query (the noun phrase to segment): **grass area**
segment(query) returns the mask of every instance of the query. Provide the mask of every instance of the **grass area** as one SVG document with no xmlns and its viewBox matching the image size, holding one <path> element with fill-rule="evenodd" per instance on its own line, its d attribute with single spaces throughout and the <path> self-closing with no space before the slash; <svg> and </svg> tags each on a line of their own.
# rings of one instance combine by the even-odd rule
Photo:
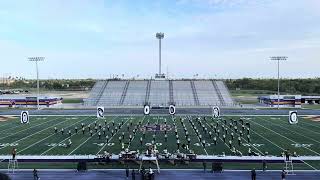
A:
<svg viewBox="0 0 320 180">
<path fill-rule="evenodd" d="M 320 110 L 320 105 L 318 104 L 304 104 L 303 103 L 302 108 L 311 109 Z"/>
<path fill-rule="evenodd" d="M 259 102 L 258 99 L 235 99 L 238 103 L 243 104 L 257 104 Z"/>
<path fill-rule="evenodd" d="M 64 98 L 62 102 L 63 103 L 74 103 L 72 104 L 77 103 L 83 103 L 83 99 L 79 98 Z"/>
<path fill-rule="evenodd" d="M 175 153 L 178 147 L 177 142 L 179 138 L 180 144 L 179 149 L 181 153 L 189 151 L 182 147 L 182 144 L 188 145 L 187 138 L 185 132 L 188 132 L 188 136 L 190 140 L 189 148 L 197 154 L 210 155 L 234 155 L 229 146 L 229 141 L 231 141 L 231 146 L 244 155 L 248 154 L 249 148 L 254 152 L 262 155 L 266 154 L 279 156 L 286 149 L 295 152 L 299 155 L 311 155 L 320 156 L 320 142 L 319 138 L 320 124 L 309 119 L 300 118 L 298 125 L 289 125 L 286 117 L 267 116 L 243 117 L 244 123 L 243 127 L 238 117 L 223 117 L 219 119 L 213 119 L 210 117 L 193 117 L 177 116 L 173 117 L 169 116 L 109 116 L 102 119 L 98 119 L 94 117 L 86 117 L 74 116 L 70 117 L 56 116 L 42 116 L 38 117 L 30 117 L 30 124 L 21 124 L 18 118 L 8 120 L 0 123 L 0 154 L 10 154 L 13 147 L 16 147 L 18 155 L 54 155 L 99 154 L 105 150 L 114 154 L 118 154 L 122 149 L 122 142 L 125 148 L 145 152 L 149 144 L 153 141 L 157 144 L 157 147 L 160 153 L 166 148 L 170 153 Z M 168 163 L 161 166 L 163 167 L 174 168 L 201 168 L 200 164 L 176 165 Z M 244 167 L 261 167 L 261 164 L 243 164 L 227 163 L 225 167 L 235 168 L 240 169 Z M 117 167 L 122 168 L 121 163 L 109 164 L 111 168 Z M 67 163 L 63 168 L 74 168 L 74 163 Z M 70 138 L 73 144 L 68 149 L 65 146 Z M 320 162 L 310 162 L 318 169 L 320 169 Z M 60 164 L 52 163 L 47 163 L 49 168 L 58 166 Z M 81 124 L 84 123 L 84 134 L 82 133 Z M 246 131 L 249 126 L 245 123 L 250 123 L 250 128 L 249 133 Z M 28 167 L 28 162 L 25 166 L 20 164 L 21 168 Z M 55 126 L 59 130 L 56 134 L 54 130 Z M 106 142 L 106 136 L 109 136 L 109 143 Z M 108 168 L 109 165 L 104 165 L 100 168 Z M 301 168 L 310 168 L 305 165 L 301 165 Z M 167 133 L 167 142 L 165 139 L 165 129 Z M 132 141 L 128 140 L 130 135 L 133 137 Z M 99 167 L 99 163 L 90 165 Z M 102 138 L 97 137 L 100 131 Z M 238 144 L 238 137 L 241 141 L 241 145 Z M 91 137 L 88 124 L 93 135 Z M 214 136 L 218 140 L 214 144 Z M 250 133 L 250 143 L 247 136 Z M 235 136 L 232 140 L 231 132 Z M 76 126 L 78 130 L 77 134 L 75 131 Z M 64 133 L 60 133 L 63 127 Z M 196 131 L 202 137 L 197 136 Z M 225 135 L 225 143 L 222 136 Z M 271 166 L 278 168 L 276 164 Z M 67 134 L 70 129 L 71 135 Z M 141 137 L 143 142 L 139 143 Z"/>
<path fill-rule="evenodd" d="M 230 90 L 230 93 L 235 96 L 254 96 L 267 95 L 274 94 L 278 93 L 276 91 L 260 90 Z"/>
<path fill-rule="evenodd" d="M 257 104 L 258 102 L 258 96 L 265 95 L 267 95 L 268 92 L 260 90 L 230 90 L 231 95 L 235 101 L 241 104 Z"/>
</svg>

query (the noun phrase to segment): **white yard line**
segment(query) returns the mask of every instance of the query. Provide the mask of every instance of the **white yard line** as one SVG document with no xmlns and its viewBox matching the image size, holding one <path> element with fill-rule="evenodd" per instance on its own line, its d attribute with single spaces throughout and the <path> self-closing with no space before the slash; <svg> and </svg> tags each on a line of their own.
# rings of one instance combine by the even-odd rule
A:
<svg viewBox="0 0 320 180">
<path fill-rule="evenodd" d="M 89 137 L 83 142 L 70 152 L 68 155 L 70 155 L 78 149 L 93 137 L 95 137 L 93 136 L 102 130 L 100 128 L 99 131 L 95 132 L 92 136 Z M 116 120 L 114 119 L 118 118 L 118 116 L 114 118 L 111 120 Z M 115 135 L 121 130 L 119 129 L 117 133 L 113 134 Z M 109 123 L 108 124 L 108 125 L 112 123 L 111 122 Z"/>
<path fill-rule="evenodd" d="M 9 121 L 1 122 L 4 124 L 1 124 L 0 128 L 7 125 L 10 125 L 12 120 L 7 120 Z"/>
<path fill-rule="evenodd" d="M 97 155 L 103 150 L 108 143 L 105 143 L 99 150 L 96 154 Z M 115 135 L 119 132 L 120 132 L 120 128 L 117 133 L 114 134 L 114 135 L 110 137 L 109 142 L 111 142 L 111 141 Z M 123 127 L 129 120 L 129 119 L 122 125 Z M 119 117 L 119 116 L 118 115 L 118 117 Z"/>
<path fill-rule="evenodd" d="M 16 153 L 20 153 L 28 149 L 41 142 L 57 134 L 55 133 L 51 134 L 51 135 L 44 138 L 36 142 L 21 150 Z M 80 120 L 66 127 L 66 129 L 74 125 L 75 124 L 76 124 L 83 121 L 87 120 L 89 117 L 86 118 L 81 120 Z M 73 119 L 69 119 L 67 120 L 71 120 Z"/>
<path fill-rule="evenodd" d="M 299 135 L 311 140 L 315 142 L 320 143 L 320 141 L 318 141 L 310 137 L 306 136 L 302 134 L 291 130 L 287 128 L 275 123 L 271 121 L 268 121 L 262 118 L 259 118 L 262 120 L 266 122 L 268 122 L 274 125 L 275 126 L 277 126 L 284 129 L 288 131 Z M 298 127 L 300 126 L 296 126 L 294 127 Z"/>
<path fill-rule="evenodd" d="M 8 132 L 6 131 L 11 132 L 9 130 L 19 127 L 23 126 L 26 124 L 21 124 L 19 120 L 19 124 L 15 126 L 2 130 L 1 129 L 2 133 L 0 134 L 6 134 L 4 133 L 3 132 Z M 32 121 L 30 122 L 34 123 L 37 123 L 38 121 L 41 122 L 41 120 L 36 120 L 36 122 Z M 49 122 L 50 120 L 46 121 L 44 122 Z M 5 133 L 7 134 L 9 133 Z"/>
<path fill-rule="evenodd" d="M 32 128 L 37 127 L 43 124 L 48 123 L 55 120 L 56 119 L 58 118 L 53 119 L 48 121 L 46 121 L 35 126 L 32 126 L 26 129 L 24 129 L 22 130 L 7 136 L 5 136 L 1 138 L 0 139 L 0 140 L 6 138 L 20 133 L 24 131 L 28 130 Z"/>
<path fill-rule="evenodd" d="M 285 149 L 276 144 L 263 136 L 251 129 L 249 130 L 261 137 L 269 142 L 280 149 L 284 151 Z"/>
<path fill-rule="evenodd" d="M 59 144 L 67 140 L 68 138 L 69 140 L 72 136 L 77 135 L 75 133 L 73 134 L 70 136 L 69 136 L 61 141 L 56 144 Z M 54 146 L 48 149 L 39 155 L 43 155 L 56 147 L 57 146 Z M 88 124 L 90 125 L 94 123 L 93 121 L 92 123 Z"/>
<path fill-rule="evenodd" d="M 131 143 L 132 141 L 133 143 L 133 141 L 136 135 L 133 136 L 133 137 L 131 142 L 130 142 L 129 143 L 127 147 L 129 150 Z M 144 122 L 146 116 L 144 116 L 141 124 Z M 137 129 L 137 131 L 138 131 L 138 130 Z M 137 134 L 137 133 L 136 132 L 136 134 Z"/>
<path fill-rule="evenodd" d="M 263 155 L 264 153 L 261 152 L 258 148 L 254 146 L 249 146 L 252 147 L 258 151 L 259 153 Z M 242 139 L 247 143 L 251 145 L 252 144 L 248 142 L 245 138 L 241 136 L 241 140 Z M 234 132 L 232 128 L 229 128 L 228 124 L 227 126 L 226 124 L 226 128 L 229 129 L 236 134 L 239 134 L 235 132 Z M 218 121 L 221 122 L 222 124 L 224 123 L 219 120 Z M 207 125 L 209 125 L 208 122 Z"/>
<path fill-rule="evenodd" d="M 301 123 L 306 124 L 315 128 L 318 128 L 320 131 L 320 126 L 315 125 L 312 123 L 308 122 L 308 120 L 304 119 L 303 121 L 299 121 L 299 123 Z M 310 119 L 310 121 L 311 121 L 311 120 Z M 316 122 L 315 121 L 315 123 L 316 123 Z M 319 123 L 319 122 L 318 121 L 318 123 Z"/>
<path fill-rule="evenodd" d="M 306 127 L 299 126 L 300 125 L 302 124 L 304 126 L 311 126 L 315 128 L 319 128 L 318 130 L 320 131 L 320 126 L 313 125 L 313 124 L 308 122 L 308 120 L 304 119 L 303 120 L 299 120 L 298 126 L 297 126 L 295 127 L 298 127 L 307 130 L 305 131 L 309 131 L 311 130 Z M 316 132 L 313 130 L 310 131 L 317 134 L 320 134 L 319 132 Z M 280 119 L 280 121 L 284 121 L 288 122 L 288 120 Z"/>
<path fill-rule="evenodd" d="M 302 162 L 310 167 L 315 170 L 319 170 L 317 169 L 313 166 L 303 160 L 301 160 Z"/>
<path fill-rule="evenodd" d="M 275 143 L 266 138 L 258 133 L 251 129 L 250 131 L 251 131 L 259 136 L 264 139 L 268 141 L 269 142 L 283 151 L 284 151 L 286 150 Z M 308 163 L 302 160 L 303 163 L 315 170 L 317 170 L 317 169 Z"/>
<path fill-rule="evenodd" d="M 261 135 L 257 132 L 252 129 L 249 130 L 254 133 L 265 140 L 272 144 L 280 149 L 284 151 L 285 149 L 275 143 L 262 135 Z"/>
<path fill-rule="evenodd" d="M 207 151 L 205 147 L 203 147 L 204 152 L 205 150 L 206 155 L 210 155 L 207 153 Z M 200 140 L 198 136 L 196 136 L 198 140 L 200 143 L 201 146 L 202 144 L 202 142 Z M 195 135 L 196 133 L 192 127 L 190 128 L 194 131 Z M 190 117 L 191 119 L 192 121 L 192 116 Z M 188 123 L 191 123 L 189 121 L 188 119 Z M 173 116 L 171 119 L 173 120 Z M 190 124 L 190 126 L 191 126 L 191 125 Z"/>
<path fill-rule="evenodd" d="M 304 127 L 298 126 L 296 127 L 298 127 L 305 130 L 306 131 L 307 131 L 320 135 L 320 132 L 315 132 L 317 131 L 311 130 L 309 129 Z M 318 130 L 320 131 L 320 129 Z M 301 123 L 301 122 L 300 121 L 300 123 Z"/>
<path fill-rule="evenodd" d="M 252 122 L 270 131 L 288 140 L 296 144 L 298 143 L 289 138 L 283 135 L 279 134 L 279 133 L 274 131 L 271 129 L 260 124 L 248 119 L 248 121 Z M 313 150 L 306 147 L 302 147 L 318 155 L 320 155 L 320 153 L 317 152 Z"/>
<path fill-rule="evenodd" d="M 269 142 L 280 149 L 284 151 L 285 149 L 276 144 L 263 136 L 256 132 L 252 129 L 250 129 L 250 131 L 256 134 L 262 138 Z"/>
<path fill-rule="evenodd" d="M 25 138 L 22 138 L 16 141 L 10 143 L 16 143 L 28 138 L 32 136 L 42 132 L 50 128 L 52 128 L 52 127 L 65 122 L 68 121 L 67 119 L 58 123 L 48 127 L 42 130 L 29 135 L 24 137 Z M 6 147 L 1 147 L 0 149 L 2 149 Z M 59 118 L 55 118 L 55 120 L 57 119 Z"/>
<path fill-rule="evenodd" d="M 225 142 L 223 140 L 219 135 L 218 137 L 221 141 L 221 142 L 225 143 L 224 144 L 230 152 L 232 151 L 229 149 L 229 145 Z M 207 126 L 210 128 L 210 126 L 206 121 Z M 211 139 L 210 138 L 210 140 L 211 140 Z"/>
</svg>

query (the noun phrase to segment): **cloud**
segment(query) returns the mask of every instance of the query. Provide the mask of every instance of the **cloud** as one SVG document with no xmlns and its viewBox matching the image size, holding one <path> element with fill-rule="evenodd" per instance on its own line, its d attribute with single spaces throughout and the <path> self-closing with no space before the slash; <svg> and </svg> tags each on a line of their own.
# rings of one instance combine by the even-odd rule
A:
<svg viewBox="0 0 320 180">
<path fill-rule="evenodd" d="M 47 60 L 43 65 L 42 76 L 65 77 L 89 76 L 102 78 L 111 73 L 126 73 L 144 75 L 148 77 L 157 71 L 158 45 L 154 34 L 159 31 L 166 33 L 163 42 L 163 59 L 164 67 L 168 66 L 171 73 L 181 77 L 197 74 L 216 74 L 220 77 L 262 76 L 271 76 L 270 69 L 267 58 L 274 55 L 289 55 L 291 68 L 300 69 L 300 65 L 305 56 L 307 62 L 312 64 L 312 74 L 316 74 L 320 65 L 318 52 L 319 48 L 320 25 L 317 20 L 320 19 L 319 0 L 300 1 L 284 0 L 273 1 L 269 0 L 179 0 L 174 3 L 170 0 L 156 1 L 139 0 L 105 1 L 78 0 L 36 1 L 31 0 L 27 2 L 7 1 L 0 1 L 0 15 L 6 14 L 0 17 L 0 50 L 3 66 L 6 72 L 15 72 L 28 76 L 30 72 L 23 71 L 24 67 L 33 67 L 26 62 L 26 56 L 46 56 Z M 22 67 L 14 65 L 21 62 L 28 64 Z M 255 67 L 266 67 L 262 70 L 256 70 Z M 51 67 L 59 66 L 59 72 Z"/>
</svg>

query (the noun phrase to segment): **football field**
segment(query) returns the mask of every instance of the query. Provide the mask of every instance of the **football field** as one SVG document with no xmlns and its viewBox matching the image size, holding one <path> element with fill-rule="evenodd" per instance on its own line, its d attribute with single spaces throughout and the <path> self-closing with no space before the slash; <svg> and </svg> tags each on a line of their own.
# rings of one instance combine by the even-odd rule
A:
<svg viewBox="0 0 320 180">
<path fill-rule="evenodd" d="M 91 116 L 31 116 L 29 124 L 21 124 L 19 117 L 1 117 L 0 128 L 0 155 L 6 155 L 10 154 L 13 147 L 17 148 L 17 155 L 94 155 L 101 154 L 105 151 L 114 154 L 119 154 L 120 151 L 127 148 L 142 153 L 146 151 L 149 145 L 155 144 L 160 153 L 166 149 L 169 153 L 176 153 L 178 149 L 182 153 L 194 152 L 199 155 L 268 155 L 279 156 L 287 149 L 290 153 L 299 156 L 320 156 L 320 124 L 317 117 L 299 117 L 299 123 L 294 125 L 288 124 L 288 117 L 282 116 L 225 116 L 215 119 L 208 116 L 107 116 L 101 119 Z M 313 169 L 320 169 L 319 163 L 313 163 Z"/>
</svg>

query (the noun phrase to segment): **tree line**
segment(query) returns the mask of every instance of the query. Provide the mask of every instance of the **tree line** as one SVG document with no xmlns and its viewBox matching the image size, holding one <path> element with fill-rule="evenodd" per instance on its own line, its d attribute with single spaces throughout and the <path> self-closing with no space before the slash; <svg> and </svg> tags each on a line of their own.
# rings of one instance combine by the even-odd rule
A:
<svg viewBox="0 0 320 180">
<path fill-rule="evenodd" d="M 319 95 L 320 93 L 320 78 L 311 78 L 307 79 L 281 79 L 280 82 L 280 91 L 283 93 L 291 94 L 312 95 Z M 257 79 L 247 78 L 244 78 L 240 79 L 228 79 L 225 81 L 227 85 L 230 90 L 260 90 L 277 92 L 278 84 L 278 80 L 276 79 Z"/>
<path fill-rule="evenodd" d="M 92 88 L 96 81 L 95 79 L 81 79 L 77 80 L 67 79 L 53 79 L 55 80 L 49 79 L 51 80 L 41 80 L 39 81 L 40 87 L 41 89 L 54 90 L 89 90 Z M 37 88 L 37 80 L 15 80 L 15 81 L 9 84 L 4 84 L 0 85 L 0 89 L 30 89 Z"/>
<path fill-rule="evenodd" d="M 280 92 L 290 94 L 315 95 L 320 95 L 320 78 L 311 78 L 309 79 L 281 79 L 280 84 Z M 277 79 L 261 79 L 244 78 L 240 79 L 225 79 L 226 84 L 230 90 L 256 90 L 257 93 L 266 92 L 277 92 Z M 50 90 L 90 90 L 94 85 L 97 80 L 95 79 L 53 79 L 55 80 L 49 79 L 51 80 L 40 80 L 40 88 Z M 19 88 L 26 89 L 37 88 L 37 81 L 35 80 L 17 79 L 12 83 L 4 85 L 4 84 L 0 85 L 0 89 L 14 89 Z"/>
</svg>

